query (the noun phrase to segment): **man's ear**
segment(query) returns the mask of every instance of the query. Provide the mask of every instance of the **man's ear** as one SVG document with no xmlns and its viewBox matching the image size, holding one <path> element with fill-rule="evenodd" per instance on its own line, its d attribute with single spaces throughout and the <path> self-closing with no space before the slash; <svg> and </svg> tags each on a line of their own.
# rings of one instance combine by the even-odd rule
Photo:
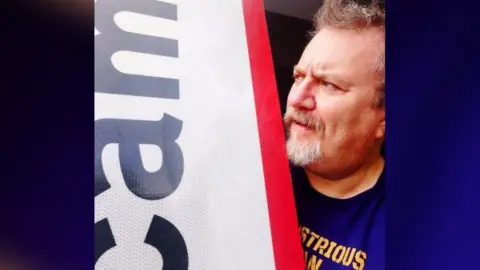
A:
<svg viewBox="0 0 480 270">
<path fill-rule="evenodd" d="M 375 132 L 375 138 L 379 140 L 383 140 L 385 137 L 385 131 L 386 133 L 385 124 L 386 124 L 385 119 L 385 114 L 383 114 L 383 115 L 379 122 L 378 123 L 377 128 Z"/>
</svg>

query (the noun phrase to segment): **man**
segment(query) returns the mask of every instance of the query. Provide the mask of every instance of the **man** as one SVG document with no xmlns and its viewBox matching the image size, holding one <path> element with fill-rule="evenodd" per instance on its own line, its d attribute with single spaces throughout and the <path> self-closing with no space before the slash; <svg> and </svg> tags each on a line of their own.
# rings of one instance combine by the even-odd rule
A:
<svg viewBox="0 0 480 270">
<path fill-rule="evenodd" d="M 291 162 L 296 204 L 307 269 L 339 270 L 344 269 L 366 269 L 370 270 L 385 269 L 385 225 L 384 160 L 380 152 L 385 135 L 384 80 L 385 15 L 383 5 L 377 2 L 362 4 L 352 0 L 327 0 L 314 18 L 316 30 L 311 40 L 294 69 L 294 82 L 289 95 L 284 120 L 287 133 L 287 152 Z"/>
</svg>

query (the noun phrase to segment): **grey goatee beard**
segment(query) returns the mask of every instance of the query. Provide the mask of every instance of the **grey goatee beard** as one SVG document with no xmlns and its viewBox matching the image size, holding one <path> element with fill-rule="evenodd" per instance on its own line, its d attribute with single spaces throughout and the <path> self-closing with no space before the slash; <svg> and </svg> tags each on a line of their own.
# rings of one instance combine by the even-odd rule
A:
<svg viewBox="0 0 480 270">
<path fill-rule="evenodd" d="M 312 128 L 320 133 L 322 129 L 322 123 L 319 118 L 310 113 L 299 111 L 289 108 L 285 114 L 284 121 L 287 132 L 287 141 L 286 146 L 288 158 L 292 164 L 303 167 L 321 159 L 322 158 L 321 151 L 321 145 L 320 140 L 316 140 L 314 139 L 306 141 L 300 141 L 296 134 L 289 131 L 293 122 L 297 122 Z"/>
<path fill-rule="evenodd" d="M 287 141 L 286 147 L 287 149 L 287 154 L 288 158 L 294 165 L 303 167 L 321 159 L 321 150 L 319 141 L 307 142 L 300 142 L 294 138 L 296 136 L 290 136 Z"/>
</svg>

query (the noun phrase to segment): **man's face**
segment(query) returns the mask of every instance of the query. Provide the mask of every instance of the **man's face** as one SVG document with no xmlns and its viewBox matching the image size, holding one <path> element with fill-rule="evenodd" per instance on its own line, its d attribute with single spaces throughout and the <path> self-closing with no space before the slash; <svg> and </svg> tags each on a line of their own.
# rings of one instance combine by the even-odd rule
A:
<svg viewBox="0 0 480 270">
<path fill-rule="evenodd" d="M 294 75 L 295 81 L 290 91 L 287 103 L 287 111 L 284 118 L 288 136 L 287 149 L 290 160 L 296 165 L 307 166 L 319 173 L 330 174 L 331 177 L 340 177 L 357 169 L 367 158 L 374 148 L 375 142 L 382 139 L 385 131 L 384 109 L 374 107 L 374 101 L 382 80 L 374 65 L 379 57 L 384 51 L 384 35 L 379 29 L 370 29 L 358 31 L 324 28 L 313 38 L 304 51 L 300 60 L 294 69 Z"/>
</svg>

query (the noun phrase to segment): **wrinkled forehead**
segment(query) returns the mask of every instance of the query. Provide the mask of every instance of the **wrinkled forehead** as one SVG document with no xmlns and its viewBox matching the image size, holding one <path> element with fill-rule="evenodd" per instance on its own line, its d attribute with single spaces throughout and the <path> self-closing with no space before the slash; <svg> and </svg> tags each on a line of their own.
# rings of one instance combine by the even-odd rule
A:
<svg viewBox="0 0 480 270">
<path fill-rule="evenodd" d="M 381 56 L 385 51 L 384 31 L 374 28 L 359 30 L 350 30 L 342 29 L 324 28 L 317 33 L 306 47 L 298 64 L 302 68 L 306 68 L 312 66 L 312 68 L 329 69 L 333 68 L 341 70 L 348 75 L 352 75 L 348 73 L 354 73 L 360 75 L 365 73 L 374 71 Z"/>
</svg>

